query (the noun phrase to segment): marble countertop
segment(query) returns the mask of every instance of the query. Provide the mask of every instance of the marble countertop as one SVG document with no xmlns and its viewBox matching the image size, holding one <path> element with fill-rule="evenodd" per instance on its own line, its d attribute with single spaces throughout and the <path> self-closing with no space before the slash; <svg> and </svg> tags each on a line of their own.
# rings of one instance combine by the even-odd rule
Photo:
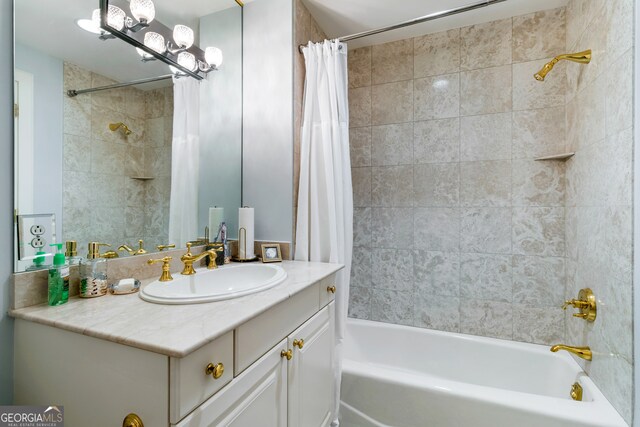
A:
<svg viewBox="0 0 640 427">
<path fill-rule="evenodd" d="M 68 303 L 53 308 L 45 304 L 9 311 L 11 316 L 138 348 L 173 357 L 183 357 L 202 346 L 297 293 L 316 282 L 341 269 L 343 265 L 323 263 L 284 261 L 281 265 L 287 273 L 287 280 L 272 289 L 233 299 L 201 304 L 181 305 L 161 305 L 143 301 L 137 293 L 126 295 L 109 295 L 92 299 L 70 298 Z M 143 287 L 156 279 L 149 279 L 142 282 Z"/>
</svg>

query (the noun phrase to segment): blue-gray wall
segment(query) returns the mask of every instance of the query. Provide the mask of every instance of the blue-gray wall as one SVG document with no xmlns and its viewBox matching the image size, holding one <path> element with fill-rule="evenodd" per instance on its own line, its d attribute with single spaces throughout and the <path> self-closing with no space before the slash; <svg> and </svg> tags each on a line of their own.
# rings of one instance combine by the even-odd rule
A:
<svg viewBox="0 0 640 427">
<path fill-rule="evenodd" d="M 34 177 L 34 187 L 36 196 L 34 200 L 34 212 L 20 212 L 24 214 L 39 213 L 54 213 L 56 220 L 56 242 L 62 242 L 62 204 L 63 196 L 62 185 L 63 149 L 63 61 L 27 46 L 16 42 L 15 51 L 15 68 L 33 74 L 34 83 L 34 166 L 36 173 Z"/>
<path fill-rule="evenodd" d="M 6 314 L 9 308 L 10 284 L 13 268 L 13 121 L 12 117 L 13 99 L 13 2 L 5 0 L 0 2 L 0 254 L 0 319 L 0 404 L 12 404 L 13 374 L 13 322 Z"/>
<path fill-rule="evenodd" d="M 243 168 L 243 204 L 255 208 L 256 240 L 266 240 L 291 241 L 293 232 L 293 7 L 292 0 L 261 0 L 246 4 L 243 11 Z"/>
<path fill-rule="evenodd" d="M 238 209 L 241 205 L 242 123 L 242 7 L 232 7 L 200 19 L 200 47 L 215 46 L 222 50 L 224 58 L 221 70 L 210 72 L 206 80 L 201 81 L 200 102 L 200 166 L 199 209 L 199 232 L 208 224 L 209 207 L 224 207 L 229 238 L 237 238 L 238 218 Z M 210 230 L 212 240 L 218 230 Z"/>
</svg>

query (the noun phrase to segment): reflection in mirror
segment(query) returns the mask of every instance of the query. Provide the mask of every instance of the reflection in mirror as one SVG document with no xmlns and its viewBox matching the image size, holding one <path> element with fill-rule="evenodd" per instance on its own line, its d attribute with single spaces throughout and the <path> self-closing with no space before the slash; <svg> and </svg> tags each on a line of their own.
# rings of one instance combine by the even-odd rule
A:
<svg viewBox="0 0 640 427">
<path fill-rule="evenodd" d="M 180 193 L 181 187 L 172 188 L 172 152 L 174 105 L 174 90 L 171 77 L 145 84 L 91 92 L 68 97 L 65 92 L 152 78 L 170 74 L 167 65 L 158 61 L 143 62 L 134 48 L 120 39 L 103 40 L 79 27 L 76 20 L 90 17 L 98 3 L 81 0 L 61 0 L 55 8 L 43 8 L 39 0 L 15 1 L 15 102 L 16 106 L 15 159 L 15 208 L 18 215 L 53 214 L 55 218 L 46 235 L 57 236 L 57 242 L 77 240 L 78 255 L 85 256 L 88 242 L 97 241 L 111 244 L 111 250 L 120 257 L 138 253 L 140 239 L 146 251 L 155 252 L 158 246 L 178 243 L 169 240 L 170 205 L 171 195 Z M 194 240 L 204 236 L 204 228 L 208 223 L 209 207 L 224 206 L 230 239 L 237 235 L 237 209 L 241 204 L 241 133 L 242 10 L 234 0 L 192 0 L 180 3 L 169 0 L 155 0 L 157 18 L 170 28 L 182 23 L 195 30 L 195 41 L 202 46 L 217 46 L 224 54 L 224 62 L 219 70 L 211 72 L 199 85 L 200 144 L 197 213 Z M 32 251 L 16 251 L 16 272 L 32 267 L 38 250 L 50 253 L 49 240 L 40 248 L 33 248 L 31 230 L 24 230 L 15 247 L 29 247 Z M 18 252 L 32 254 L 18 261 Z M 35 239 L 39 245 L 46 239 Z"/>
</svg>

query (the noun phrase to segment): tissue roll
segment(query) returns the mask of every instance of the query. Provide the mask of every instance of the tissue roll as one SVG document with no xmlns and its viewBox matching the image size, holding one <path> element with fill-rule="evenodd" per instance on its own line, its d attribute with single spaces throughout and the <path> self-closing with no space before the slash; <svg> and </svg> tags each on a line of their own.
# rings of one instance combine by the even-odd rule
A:
<svg viewBox="0 0 640 427">
<path fill-rule="evenodd" d="M 251 259 L 255 257 L 254 246 L 254 208 L 239 208 L 239 220 L 238 243 L 238 254 L 240 259 Z M 240 231 L 243 227 L 246 231 L 246 253 L 245 250 L 245 246 L 243 240 L 245 235 L 244 231 Z"/>
</svg>

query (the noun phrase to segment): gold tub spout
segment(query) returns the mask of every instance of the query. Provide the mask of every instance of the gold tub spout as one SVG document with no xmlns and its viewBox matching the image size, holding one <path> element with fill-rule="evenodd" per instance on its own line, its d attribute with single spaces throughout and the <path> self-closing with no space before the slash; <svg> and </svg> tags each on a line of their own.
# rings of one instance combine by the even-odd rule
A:
<svg viewBox="0 0 640 427">
<path fill-rule="evenodd" d="M 551 347 L 550 350 L 552 352 L 556 352 L 560 350 L 564 350 L 576 355 L 581 358 L 590 361 L 592 360 L 592 352 L 588 346 L 582 347 L 573 347 L 565 345 L 559 344 Z"/>
<path fill-rule="evenodd" d="M 535 79 L 539 81 L 544 81 L 546 76 L 554 67 L 558 62 L 562 60 L 566 60 L 579 63 L 586 64 L 590 63 L 592 56 L 592 52 L 591 49 L 576 53 L 558 55 L 553 59 L 549 62 L 545 64 L 541 70 L 534 75 Z"/>
</svg>

